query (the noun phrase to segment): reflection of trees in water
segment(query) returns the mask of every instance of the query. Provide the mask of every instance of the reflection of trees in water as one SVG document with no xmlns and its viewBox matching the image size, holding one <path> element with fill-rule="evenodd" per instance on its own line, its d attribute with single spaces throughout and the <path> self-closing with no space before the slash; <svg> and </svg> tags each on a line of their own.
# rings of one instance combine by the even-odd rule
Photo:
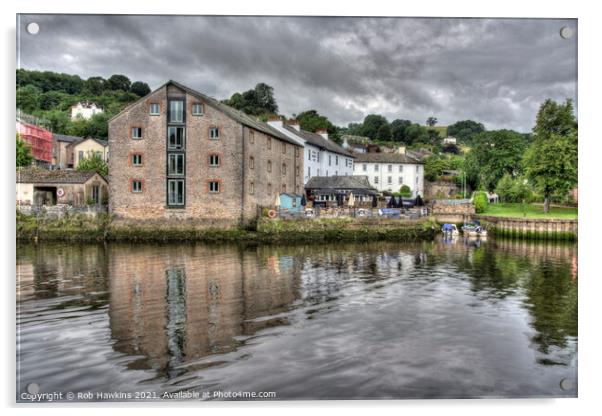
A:
<svg viewBox="0 0 602 416">
<path fill-rule="evenodd" d="M 511 295 L 525 295 L 524 304 L 531 314 L 533 327 L 537 332 L 534 341 L 542 353 L 548 353 L 550 346 L 566 347 L 568 337 L 577 337 L 577 286 L 574 262 L 576 258 L 576 246 L 551 242 L 533 242 L 510 240 L 494 240 L 474 250 L 468 250 L 462 245 L 436 257 L 436 261 L 441 263 L 449 262 L 470 278 L 471 290 L 487 299 L 492 300 L 502 299 Z"/>
<path fill-rule="evenodd" d="M 67 245 L 63 244 L 41 244 L 39 245 L 19 245 L 17 251 L 17 262 L 33 264 L 32 275 L 26 278 L 32 281 L 21 280 L 18 284 L 22 286 L 19 290 L 21 296 L 27 297 L 29 294 L 37 299 L 52 298 L 68 295 L 77 296 L 67 301 L 56 304 L 54 308 L 63 308 L 75 306 L 88 306 L 95 308 L 104 306 L 108 303 L 107 260 L 106 246 L 101 244 Z"/>
</svg>

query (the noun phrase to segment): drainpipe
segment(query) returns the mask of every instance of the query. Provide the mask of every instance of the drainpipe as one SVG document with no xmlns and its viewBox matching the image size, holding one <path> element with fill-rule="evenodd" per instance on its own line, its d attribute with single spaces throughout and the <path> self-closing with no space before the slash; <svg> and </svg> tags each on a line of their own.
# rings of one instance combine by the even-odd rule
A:
<svg viewBox="0 0 602 416">
<path fill-rule="evenodd" d="M 244 220 L 245 198 L 245 169 L 246 163 L 245 144 L 245 140 L 244 136 L 245 130 L 245 126 L 241 123 L 241 138 L 242 152 L 241 175 L 241 208 L 240 221 L 240 225 L 244 225 Z"/>
</svg>

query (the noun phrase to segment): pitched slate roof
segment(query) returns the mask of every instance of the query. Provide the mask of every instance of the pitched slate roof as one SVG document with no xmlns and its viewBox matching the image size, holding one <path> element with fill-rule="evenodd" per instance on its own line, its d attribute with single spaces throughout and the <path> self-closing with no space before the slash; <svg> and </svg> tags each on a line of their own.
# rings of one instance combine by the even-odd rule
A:
<svg viewBox="0 0 602 416">
<path fill-rule="evenodd" d="M 363 175 L 353 175 L 351 176 L 315 176 L 311 177 L 305 186 L 306 189 L 347 189 L 351 190 L 355 189 L 372 190 L 376 191 L 370 184 L 367 176 Z"/>
<path fill-rule="evenodd" d="M 358 154 L 356 157 L 356 163 L 390 163 L 413 164 L 424 164 L 421 160 L 416 159 L 406 154 L 398 153 L 384 153 L 368 153 Z"/>
<path fill-rule="evenodd" d="M 344 156 L 354 158 L 355 156 L 334 142 L 325 138 L 319 134 L 310 132 L 303 130 L 297 130 L 294 128 L 283 123 L 283 128 L 291 132 L 304 140 L 310 144 L 320 148 L 325 149 L 334 153 L 340 154 Z"/>
<path fill-rule="evenodd" d="M 60 184 L 82 184 L 86 182 L 97 173 L 93 171 L 61 170 L 50 170 L 34 167 L 26 167 L 22 168 L 17 168 L 16 175 L 16 179 L 17 183 L 37 183 Z M 99 174 L 101 178 L 106 181 L 106 179 Z"/>
<path fill-rule="evenodd" d="M 268 124 L 257 120 L 241 111 L 235 109 L 227 105 L 212 97 L 206 95 L 184 85 L 172 80 L 170 80 L 164 84 L 149 94 L 149 95 L 169 85 L 173 85 L 178 88 L 183 90 L 188 93 L 199 98 L 209 105 L 224 113 L 233 119 L 246 126 L 254 129 L 296 146 L 300 146 L 299 144 Z M 146 99 L 146 96 L 128 105 L 119 113 L 111 118 L 110 121 L 119 116 L 133 106 Z"/>
</svg>

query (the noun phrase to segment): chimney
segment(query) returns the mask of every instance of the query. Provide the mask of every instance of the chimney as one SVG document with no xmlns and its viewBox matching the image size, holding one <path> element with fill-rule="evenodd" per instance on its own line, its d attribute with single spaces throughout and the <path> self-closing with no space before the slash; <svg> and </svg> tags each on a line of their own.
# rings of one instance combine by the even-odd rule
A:
<svg viewBox="0 0 602 416">
<path fill-rule="evenodd" d="M 268 116 L 268 123 L 270 126 L 277 127 L 282 127 L 283 123 L 282 119 L 279 116 L 275 115 L 272 115 Z"/>
<path fill-rule="evenodd" d="M 298 120 L 294 119 L 294 120 L 292 119 L 287 122 L 288 125 L 298 131 L 300 131 L 300 126 Z"/>
<path fill-rule="evenodd" d="M 406 147 L 404 146 L 399 146 L 398 151 L 398 153 L 405 155 L 406 153 Z"/>
<path fill-rule="evenodd" d="M 316 132 L 317 134 L 321 135 L 324 139 L 328 140 L 328 133 L 326 129 L 317 129 Z"/>
</svg>

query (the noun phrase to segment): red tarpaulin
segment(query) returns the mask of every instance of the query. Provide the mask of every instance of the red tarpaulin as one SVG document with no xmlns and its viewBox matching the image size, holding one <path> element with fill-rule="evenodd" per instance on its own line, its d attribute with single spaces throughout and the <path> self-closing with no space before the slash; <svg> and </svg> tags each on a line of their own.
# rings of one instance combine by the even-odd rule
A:
<svg viewBox="0 0 602 416">
<path fill-rule="evenodd" d="M 17 121 L 16 124 L 16 130 L 23 141 L 27 143 L 31 147 L 32 155 L 36 160 L 51 163 L 52 161 L 53 146 L 52 133 L 46 129 Z"/>
</svg>

